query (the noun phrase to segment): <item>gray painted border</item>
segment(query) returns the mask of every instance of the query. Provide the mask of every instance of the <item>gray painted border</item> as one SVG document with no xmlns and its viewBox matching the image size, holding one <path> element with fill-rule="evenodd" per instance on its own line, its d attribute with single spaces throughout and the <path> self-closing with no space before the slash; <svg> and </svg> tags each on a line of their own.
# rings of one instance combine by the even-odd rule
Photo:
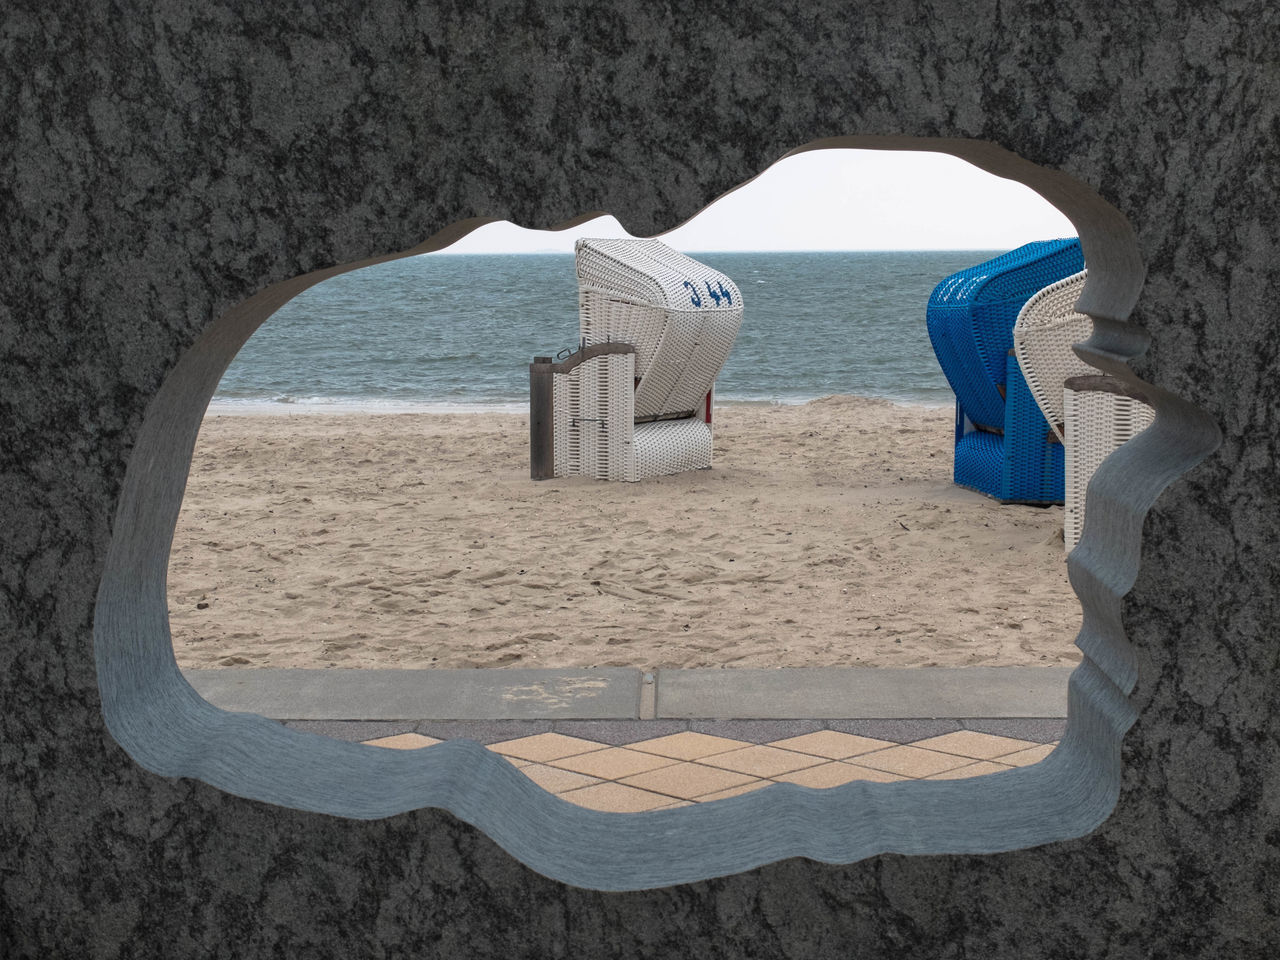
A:
<svg viewBox="0 0 1280 960">
<path fill-rule="evenodd" d="M 1121 599 L 1137 577 L 1142 519 L 1162 489 L 1217 447 L 1220 433 L 1204 413 L 1166 391 L 1142 382 L 1125 364 L 1147 346 L 1145 334 L 1125 322 L 1141 288 L 1143 269 L 1131 229 L 1120 214 L 1080 182 L 981 141 L 849 136 L 803 146 L 929 150 L 952 153 L 990 172 L 1026 183 L 1060 208 L 1078 228 L 1091 275 L 1077 308 L 1095 319 L 1094 335 L 1078 351 L 1105 372 L 1152 397 L 1157 422 L 1102 465 L 1090 486 L 1084 537 L 1068 559 L 1071 582 L 1082 602 L 1085 620 L 1077 641 L 1086 658 L 1070 679 L 1067 730 L 1059 749 L 1033 767 L 970 780 L 880 784 L 853 783 L 821 792 L 784 784 L 710 804 L 638 815 L 602 814 L 559 801 L 478 744 L 455 740 L 428 751 L 388 751 L 296 731 L 256 715 L 227 713 L 205 702 L 183 678 L 173 659 L 165 600 L 167 558 L 199 425 L 215 385 L 241 345 L 274 310 L 309 285 L 375 259 L 310 274 L 268 288 L 210 324 L 151 400 L 128 466 L 95 609 L 95 657 L 106 725 L 119 744 L 144 768 L 165 776 L 193 777 L 230 793 L 292 808 L 368 820 L 435 805 L 478 827 L 512 855 L 543 875 L 601 891 L 647 889 L 726 875 L 794 856 L 845 864 L 879 853 L 993 853 L 1082 836 L 1098 826 L 1114 807 L 1120 787 L 1120 739 L 1136 717 L 1128 697 L 1136 680 L 1135 660 L 1120 619 Z M 441 247 L 448 231 L 401 256 Z"/>
</svg>

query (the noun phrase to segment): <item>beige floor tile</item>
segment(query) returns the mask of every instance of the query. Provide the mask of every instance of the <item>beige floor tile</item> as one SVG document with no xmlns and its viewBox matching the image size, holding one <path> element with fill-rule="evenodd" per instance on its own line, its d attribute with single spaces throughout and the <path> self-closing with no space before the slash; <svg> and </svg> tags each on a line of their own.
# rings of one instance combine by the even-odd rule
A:
<svg viewBox="0 0 1280 960">
<path fill-rule="evenodd" d="M 911 746 L 982 760 L 988 760 L 1004 755 L 1036 746 L 1035 742 L 992 735 L 975 731 L 958 731 L 951 733 L 914 742 Z"/>
<path fill-rule="evenodd" d="M 898 775 L 859 766 L 850 763 L 834 761 L 777 776 L 775 780 L 813 788 L 829 788 L 856 780 L 862 781 L 889 782 L 906 779 Z"/>
<path fill-rule="evenodd" d="M 823 763 L 821 758 L 765 745 L 755 745 L 702 758 L 701 763 L 759 777 L 771 777 Z"/>
<path fill-rule="evenodd" d="M 999 756 L 998 760 L 1002 764 L 1008 764 L 1014 766 L 1028 766 L 1039 762 L 1047 757 L 1057 745 L 1056 743 L 1038 745 L 1014 753 Z"/>
<path fill-rule="evenodd" d="M 749 746 L 747 742 L 687 731 L 676 734 L 630 744 L 629 749 L 655 754 L 680 760 L 692 760 Z"/>
<path fill-rule="evenodd" d="M 547 791 L 554 793 L 560 793 L 602 782 L 597 778 L 543 764 L 531 763 L 520 768 L 521 772 Z"/>
<path fill-rule="evenodd" d="M 886 783 L 912 779 L 912 778 L 863 766 L 855 762 L 844 761 L 853 768 L 857 774 L 855 779 L 865 781 Z"/>
<path fill-rule="evenodd" d="M 721 791 L 748 783 L 757 778 L 743 774 L 690 762 L 683 762 L 626 778 L 620 782 L 626 785 L 661 793 L 680 799 L 697 799 L 704 795 Z"/>
<path fill-rule="evenodd" d="M 856 758 L 857 765 L 885 771 L 909 778 L 922 778 L 967 764 L 972 761 L 967 758 L 916 747 L 912 745 L 903 745 L 863 755 Z"/>
<path fill-rule="evenodd" d="M 614 780 L 677 763 L 674 759 L 624 748 L 614 747 L 551 761 L 552 765 L 607 780 Z"/>
<path fill-rule="evenodd" d="M 823 730 L 808 734 L 772 742 L 771 746 L 838 760 L 877 750 L 895 746 L 893 742 L 870 738 L 829 730 Z"/>
<path fill-rule="evenodd" d="M 392 736 L 379 738 L 362 742 L 369 745 L 393 749 L 410 750 L 431 746 L 441 742 L 440 740 L 415 733 L 406 733 Z"/>
<path fill-rule="evenodd" d="M 643 812 L 672 804 L 672 797 L 627 786 L 614 782 L 605 782 L 558 794 L 561 798 L 581 806 L 603 811 L 626 813 Z"/>
<path fill-rule="evenodd" d="M 601 743 L 555 733 L 544 733 L 490 745 L 489 749 L 504 755 L 537 762 L 545 762 L 604 748 L 608 745 Z"/>
<path fill-rule="evenodd" d="M 699 796 L 696 802 L 705 803 L 747 793 L 773 785 L 773 780 L 753 780 L 753 781 L 734 787 Z"/>
<path fill-rule="evenodd" d="M 989 761 L 977 761 L 963 766 L 926 777 L 924 779 L 934 780 L 953 779 L 966 779 L 979 776 L 1006 771 L 1014 768 L 1003 764 Z"/>
</svg>

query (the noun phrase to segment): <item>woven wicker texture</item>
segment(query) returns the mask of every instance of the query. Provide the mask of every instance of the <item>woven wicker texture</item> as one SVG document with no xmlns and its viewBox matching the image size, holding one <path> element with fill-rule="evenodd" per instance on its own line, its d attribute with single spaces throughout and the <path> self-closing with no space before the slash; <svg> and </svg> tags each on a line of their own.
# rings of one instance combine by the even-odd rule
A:
<svg viewBox="0 0 1280 960">
<path fill-rule="evenodd" d="M 1097 372 L 1073 352 L 1072 346 L 1087 339 L 1092 331 L 1092 320 L 1086 315 L 1076 312 L 1075 306 L 1087 278 L 1087 271 L 1082 271 L 1042 289 L 1027 302 L 1019 314 L 1013 330 L 1014 349 L 1024 376 L 1040 408 L 1060 440 L 1064 440 L 1064 423 L 1063 384 L 1067 378 Z"/>
<path fill-rule="evenodd" d="M 1013 347 L 1012 330 L 1023 304 L 1043 288 L 1084 268 L 1078 239 L 1033 242 L 944 279 L 934 290 L 927 309 L 927 324 L 932 344 L 944 373 L 970 421 L 991 428 L 1003 428 L 1004 402 L 997 385 L 1005 384 L 1007 351 Z"/>
<path fill-rule="evenodd" d="M 553 403 L 554 469 L 557 476 L 588 476 L 606 480 L 634 480 L 635 466 L 631 437 L 634 421 L 632 385 L 634 381 L 634 354 L 613 354 L 588 360 L 566 374 L 557 374 L 553 379 Z"/>
<path fill-rule="evenodd" d="M 640 379 L 635 400 L 637 417 L 659 416 L 697 409 L 710 391 L 736 337 L 743 315 L 742 295 L 731 279 L 655 240 L 600 240 L 583 238 L 575 244 L 580 304 L 580 335 L 588 345 L 619 340 L 637 347 L 636 374 Z"/>
<path fill-rule="evenodd" d="M 697 417 L 668 421 L 661 421 L 636 425 L 634 435 L 635 479 L 690 470 L 709 468 L 712 464 L 712 433 L 710 425 Z"/>
<path fill-rule="evenodd" d="M 1092 319 L 1074 309 L 1087 277 L 1085 270 L 1040 290 L 1023 308 L 1014 327 L 1015 353 L 1037 403 L 1064 446 L 1064 546 L 1069 552 L 1078 542 L 1083 526 L 1087 485 L 1097 468 L 1109 453 L 1152 423 L 1153 411 L 1140 401 L 1104 391 L 1076 391 L 1063 386 L 1068 378 L 1098 373 L 1095 369 L 1075 355 L 1072 346 L 1088 338 L 1092 331 Z"/>
<path fill-rule="evenodd" d="M 1004 437 L 1004 457 L 999 498 L 1007 501 L 1045 503 L 1062 503 L 1064 498 L 1064 469 L 1063 448 L 1049 429 L 1035 398 L 1022 375 L 1015 356 L 1008 355 L 1006 425 Z"/>
<path fill-rule="evenodd" d="M 636 353 L 595 358 L 553 378 L 554 473 L 559 476 L 584 475 L 601 479 L 634 481 L 653 476 L 710 467 L 712 456 L 712 429 L 706 419 L 715 380 L 735 340 L 743 315 L 742 296 L 731 279 L 657 241 L 580 239 L 576 245 L 581 341 L 588 346 L 609 342 L 634 344 Z M 636 424 L 635 419 L 670 418 Z"/>
<path fill-rule="evenodd" d="M 1147 405 L 1135 399 L 1108 392 L 1063 388 L 1066 425 L 1065 469 L 1064 544 L 1069 552 L 1079 541 L 1084 525 L 1086 494 L 1089 481 L 1105 458 L 1122 444 L 1150 426 L 1154 419 L 1154 411 Z"/>
<path fill-rule="evenodd" d="M 609 342 L 629 343 L 636 346 L 636 376 L 643 376 L 648 372 L 667 321 L 667 312 L 662 308 L 624 300 L 602 290 L 579 287 L 580 338 L 588 345 Z"/>
<path fill-rule="evenodd" d="M 1025 303 L 1040 290 L 1084 268 L 1078 239 L 1035 242 L 955 274 L 938 283 L 927 306 L 927 325 L 934 352 L 957 398 L 957 438 L 954 481 L 1005 502 L 1060 502 L 1063 497 L 1062 452 L 1058 444 L 1049 442 L 1053 435 L 1011 351 L 1014 324 Z"/>
</svg>

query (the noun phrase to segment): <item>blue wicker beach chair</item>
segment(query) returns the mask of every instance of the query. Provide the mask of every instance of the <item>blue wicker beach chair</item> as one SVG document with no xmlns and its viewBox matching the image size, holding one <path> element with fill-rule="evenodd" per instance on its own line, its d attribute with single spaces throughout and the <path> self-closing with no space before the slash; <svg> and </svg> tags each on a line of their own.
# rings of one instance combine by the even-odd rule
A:
<svg viewBox="0 0 1280 960">
<path fill-rule="evenodd" d="M 945 278 L 935 289 L 927 307 L 927 326 L 935 355 L 956 396 L 954 482 L 1007 503 L 1062 503 L 1064 495 L 1063 446 L 1043 415 L 1014 355 L 1012 331 L 1021 308 L 1037 291 L 1085 268 L 1078 239 L 1035 242 Z"/>
</svg>

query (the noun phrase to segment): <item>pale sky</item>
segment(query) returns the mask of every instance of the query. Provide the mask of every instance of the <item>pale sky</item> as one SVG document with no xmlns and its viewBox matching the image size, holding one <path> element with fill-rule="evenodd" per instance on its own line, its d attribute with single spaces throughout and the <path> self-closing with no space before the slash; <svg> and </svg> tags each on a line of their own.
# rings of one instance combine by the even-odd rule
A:
<svg viewBox="0 0 1280 960">
<path fill-rule="evenodd" d="M 842 250 L 1006 250 L 1036 240 L 1076 236 L 1073 226 L 1059 211 L 1025 185 L 989 174 L 956 157 L 937 153 L 840 149 L 813 151 L 782 160 L 753 181 L 716 202 L 682 226 L 661 237 L 670 246 L 681 251 Z M 629 237 L 611 215 L 562 232 L 527 230 L 505 221 L 481 227 L 442 253 L 571 253 L 576 237 Z"/>
</svg>

